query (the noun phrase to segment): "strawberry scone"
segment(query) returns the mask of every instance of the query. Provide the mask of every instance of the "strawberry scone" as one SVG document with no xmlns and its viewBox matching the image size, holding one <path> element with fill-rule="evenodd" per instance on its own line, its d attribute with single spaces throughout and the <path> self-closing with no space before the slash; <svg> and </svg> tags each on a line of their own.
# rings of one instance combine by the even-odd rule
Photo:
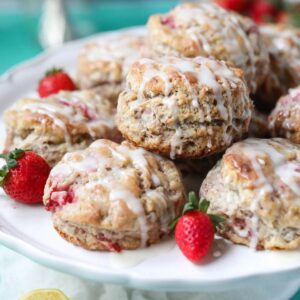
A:
<svg viewBox="0 0 300 300">
<path fill-rule="evenodd" d="M 132 65 L 127 76 L 127 89 L 119 95 L 117 111 L 117 125 L 123 136 L 128 140 L 136 145 L 151 151 L 174 158 L 199 158 L 219 152 L 227 148 L 235 141 L 239 140 L 247 132 L 252 113 L 252 102 L 249 98 L 249 93 L 243 75 L 243 71 L 221 61 L 200 57 L 192 59 L 165 56 L 153 60 L 144 58 L 139 60 Z"/>
<path fill-rule="evenodd" d="M 170 55 L 190 57 L 205 56 L 227 61 L 244 71 L 246 80 L 251 93 L 254 93 L 258 87 L 263 81 L 269 70 L 269 59 L 267 50 L 255 23 L 250 19 L 225 10 L 215 4 L 203 3 L 184 3 L 164 15 L 155 15 L 151 16 L 148 22 L 148 26 L 150 45 L 153 52 L 160 55 Z"/>
<path fill-rule="evenodd" d="M 210 201 L 209 213 L 222 215 L 227 220 L 218 231 L 222 236 L 238 244 L 243 244 L 256 249 L 296 249 L 300 244 L 300 146 L 285 139 L 275 138 L 273 139 L 248 139 L 235 144 L 227 150 L 222 158 L 215 168 L 211 170 L 201 186 L 200 192 L 201 196 Z"/>
<path fill-rule="evenodd" d="M 268 48 L 270 59 L 270 71 L 264 82 L 255 95 L 256 105 L 261 109 L 268 111 L 274 107 L 279 97 L 287 93 L 289 88 L 297 87 L 300 83 L 300 29 L 285 25 L 269 24 L 260 26 L 260 31 L 265 42 Z"/>
<path fill-rule="evenodd" d="M 280 98 L 272 112 L 269 117 L 269 126 L 272 136 L 279 137 L 283 137 L 288 139 L 296 143 L 300 144 L 300 87 L 294 89 L 290 89 L 288 94 Z"/>
<path fill-rule="evenodd" d="M 98 93 L 105 97 L 109 98 L 112 102 L 116 103 L 119 94 L 125 86 L 124 83 L 128 68 L 131 63 L 142 55 L 142 50 L 145 45 L 145 32 L 143 30 L 135 33 L 117 34 L 107 37 L 101 37 L 91 41 L 84 46 L 80 54 L 77 69 L 77 82 L 80 89 L 95 88 Z"/>
<path fill-rule="evenodd" d="M 4 115 L 7 132 L 5 147 L 5 151 L 10 151 L 16 148 L 31 150 L 42 156 L 52 166 L 59 161 L 66 152 L 85 148 L 95 140 L 101 138 L 106 138 L 118 141 L 122 139 L 117 129 L 114 121 L 115 109 L 109 100 L 103 98 L 95 92 L 87 90 L 82 91 L 68 92 L 61 92 L 42 99 L 26 98 L 19 100 L 6 111 Z"/>
<path fill-rule="evenodd" d="M 169 223 L 179 214 L 182 205 L 185 201 L 185 195 L 180 174 L 173 162 L 125 142 L 120 145 L 108 140 L 98 140 L 91 144 L 87 149 L 66 154 L 60 162 L 53 168 L 47 181 L 44 193 L 44 202 L 47 210 L 53 212 L 53 224 L 58 233 L 65 239 L 76 245 L 93 250 L 119 251 L 123 249 L 134 249 L 148 246 L 159 241 L 163 236 L 170 233 Z"/>
</svg>

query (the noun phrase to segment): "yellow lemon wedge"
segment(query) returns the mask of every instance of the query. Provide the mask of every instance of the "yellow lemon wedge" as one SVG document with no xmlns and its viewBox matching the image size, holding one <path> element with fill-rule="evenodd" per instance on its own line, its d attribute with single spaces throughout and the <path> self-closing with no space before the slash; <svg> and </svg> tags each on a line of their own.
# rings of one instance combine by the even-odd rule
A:
<svg viewBox="0 0 300 300">
<path fill-rule="evenodd" d="M 61 291 L 57 289 L 36 289 L 22 296 L 19 300 L 69 300 L 69 298 Z"/>
</svg>

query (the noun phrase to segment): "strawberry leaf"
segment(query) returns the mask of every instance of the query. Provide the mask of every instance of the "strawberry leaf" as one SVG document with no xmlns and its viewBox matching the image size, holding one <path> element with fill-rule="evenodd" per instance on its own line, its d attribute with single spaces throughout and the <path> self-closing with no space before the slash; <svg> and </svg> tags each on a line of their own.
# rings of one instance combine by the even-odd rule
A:
<svg viewBox="0 0 300 300">
<path fill-rule="evenodd" d="M 197 207 L 199 199 L 198 201 L 198 199 L 194 191 L 190 192 L 188 196 L 189 200 L 189 201 L 192 205 L 193 207 Z"/>
<path fill-rule="evenodd" d="M 46 70 L 45 77 L 48 77 L 54 75 L 58 73 L 63 72 L 63 70 L 64 69 L 60 68 L 53 67 L 53 68 L 47 71 Z"/>
<path fill-rule="evenodd" d="M 204 213 L 207 213 L 210 203 L 208 200 L 204 199 L 199 199 L 196 195 L 196 193 L 192 191 L 193 192 L 189 192 L 188 197 L 188 201 L 184 204 L 183 209 L 181 215 L 180 215 L 173 220 L 169 226 L 171 230 L 174 230 L 178 221 L 180 217 L 188 212 L 193 211 L 200 211 Z M 209 214 L 208 215 L 215 227 L 215 229 L 219 228 L 225 220 L 223 217 L 217 215 Z"/>
<path fill-rule="evenodd" d="M 179 216 L 177 217 L 170 223 L 169 227 L 172 232 L 175 228 L 179 218 Z"/>
<path fill-rule="evenodd" d="M 16 161 L 23 156 L 25 152 L 24 150 L 15 148 L 16 149 L 9 153 L 1 154 L 0 153 L 0 158 L 2 158 L 5 160 L 6 164 L 1 168 L 0 169 L 0 186 L 3 186 L 5 179 L 9 172 L 9 170 L 17 166 L 18 162 Z"/>
<path fill-rule="evenodd" d="M 14 159 L 18 159 L 23 156 L 23 155 L 25 152 L 24 150 L 16 148 L 16 149 L 9 153 L 8 156 L 10 158 Z"/>
<path fill-rule="evenodd" d="M 5 178 L 6 177 L 8 173 L 8 169 L 7 166 L 3 166 L 2 170 L 1 168 L 0 171 L 0 186 L 2 186 Z"/>
<path fill-rule="evenodd" d="M 199 210 L 206 213 L 209 207 L 210 203 L 210 202 L 205 199 L 203 199 L 199 201 L 198 208 Z"/>
<path fill-rule="evenodd" d="M 194 209 L 194 207 L 192 203 L 189 202 L 185 203 L 185 204 L 183 208 L 182 215 L 183 215 L 189 211 L 195 210 Z"/>
<path fill-rule="evenodd" d="M 225 218 L 221 217 L 222 216 L 212 214 L 208 214 L 215 227 L 215 229 L 217 229 L 223 226 L 222 225 L 222 224 L 225 220 Z"/>
<path fill-rule="evenodd" d="M 7 161 L 7 165 L 8 169 L 10 169 L 16 166 L 17 164 L 17 160 L 13 159 L 8 159 Z"/>
</svg>

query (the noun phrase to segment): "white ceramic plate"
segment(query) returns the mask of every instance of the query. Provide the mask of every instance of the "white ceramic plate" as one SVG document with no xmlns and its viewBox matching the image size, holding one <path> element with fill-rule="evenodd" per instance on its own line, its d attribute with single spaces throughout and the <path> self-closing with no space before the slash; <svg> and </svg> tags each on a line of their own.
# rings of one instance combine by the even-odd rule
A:
<svg viewBox="0 0 300 300">
<path fill-rule="evenodd" d="M 60 238 L 53 229 L 49 213 L 44 210 L 42 206 L 28 206 L 17 203 L 2 195 L 0 199 L 0 242 L 10 248 L 44 265 L 64 272 L 101 282 L 119 284 L 137 288 L 168 291 L 175 290 L 212 290 L 217 291 L 236 288 L 246 285 L 256 285 L 263 279 L 264 283 L 271 282 L 273 283 L 300 279 L 300 250 L 291 252 L 272 252 L 266 251 L 256 252 L 246 247 L 233 245 L 222 240 L 217 240 L 210 256 L 201 265 L 195 265 L 187 261 L 182 255 L 172 240 L 149 248 L 149 249 L 126 252 L 120 255 L 110 253 L 92 252 L 76 247 Z M 45 71 L 53 66 L 61 66 L 70 71 L 74 70 L 78 53 L 84 41 L 80 40 L 70 43 L 59 49 L 45 53 L 30 61 L 15 67 L 0 78 L 0 110 L 2 111 L 14 101 L 19 98 L 33 93 L 39 80 Z M 0 128 L 0 140 L 4 139 L 4 127 L 2 122 Z M 129 30 L 144 30 L 139 28 Z"/>
</svg>

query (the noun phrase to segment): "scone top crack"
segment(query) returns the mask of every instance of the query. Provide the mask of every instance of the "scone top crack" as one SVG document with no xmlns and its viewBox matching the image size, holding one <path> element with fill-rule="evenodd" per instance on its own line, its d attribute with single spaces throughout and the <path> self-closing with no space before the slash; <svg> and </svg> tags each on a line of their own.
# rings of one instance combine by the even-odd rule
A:
<svg viewBox="0 0 300 300">
<path fill-rule="evenodd" d="M 233 67 L 225 62 L 207 58 L 199 57 L 193 59 L 172 57 L 161 57 L 154 60 L 145 58 L 139 60 L 132 65 L 127 76 L 127 88 L 119 97 L 117 112 L 117 126 L 125 138 L 140 147 L 174 158 L 193 158 L 206 156 L 224 150 L 235 141 L 240 139 L 247 131 L 251 117 L 252 105 L 243 75 L 243 71 Z"/>
<path fill-rule="evenodd" d="M 42 99 L 36 98 L 26 98 L 19 100 L 6 111 L 4 117 L 7 128 L 7 135 L 5 148 L 9 151 L 18 148 L 33 150 L 45 158 L 50 165 L 54 165 L 68 151 L 87 147 L 92 141 L 101 138 L 106 138 L 119 140 L 120 136 L 114 121 L 115 109 L 109 101 L 91 90 L 84 90 L 72 92 L 62 92 Z"/>
<path fill-rule="evenodd" d="M 244 244 L 257 249 L 296 249 L 300 244 L 300 221 L 299 217 L 300 209 L 300 146 L 283 139 L 275 138 L 273 139 L 248 139 L 237 143 L 228 149 L 220 162 L 211 170 L 201 186 L 201 195 L 210 201 L 210 212 L 225 216 L 227 220 L 220 234 L 236 243 Z"/>
<path fill-rule="evenodd" d="M 260 35 L 257 25 L 250 19 L 228 11 L 214 4 L 206 3 L 184 3 L 176 7 L 165 15 L 154 15 L 150 17 L 147 25 L 149 34 L 150 46 L 154 53 L 162 55 L 172 55 L 190 57 L 205 56 L 227 61 L 244 70 L 246 79 L 251 93 L 255 92 L 257 88 L 263 81 L 266 76 L 269 69 L 269 59 L 267 50 Z"/>
<path fill-rule="evenodd" d="M 182 184 L 180 175 L 173 162 L 125 142 L 120 145 L 107 140 L 98 140 L 84 150 L 66 154 L 62 160 L 52 170 L 45 188 L 44 201 L 47 209 L 53 212 L 54 227 L 62 236 L 76 244 L 90 249 L 107 250 L 114 250 L 111 245 L 124 249 L 133 249 L 146 246 L 159 241 L 162 236 L 170 232 L 169 225 L 178 214 L 185 199 L 184 189 Z"/>
</svg>

